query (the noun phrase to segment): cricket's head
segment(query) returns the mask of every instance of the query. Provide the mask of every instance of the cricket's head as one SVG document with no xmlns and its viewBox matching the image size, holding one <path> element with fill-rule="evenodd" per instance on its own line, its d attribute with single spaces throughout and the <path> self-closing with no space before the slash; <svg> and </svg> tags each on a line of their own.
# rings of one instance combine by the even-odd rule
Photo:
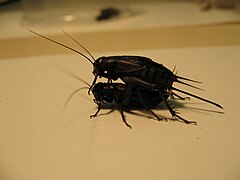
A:
<svg viewBox="0 0 240 180">
<path fill-rule="evenodd" d="M 95 100 L 93 100 L 97 103 L 112 102 L 113 100 L 113 93 L 112 89 L 113 90 L 112 86 L 107 83 L 98 82 L 100 83 L 96 83 L 93 87 L 91 91 L 92 91 L 93 95 Z"/>
</svg>

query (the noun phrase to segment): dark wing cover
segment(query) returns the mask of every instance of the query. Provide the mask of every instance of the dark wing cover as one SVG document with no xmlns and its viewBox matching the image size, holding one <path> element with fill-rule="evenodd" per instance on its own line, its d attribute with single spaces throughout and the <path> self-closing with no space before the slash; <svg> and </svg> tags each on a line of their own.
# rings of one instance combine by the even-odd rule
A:
<svg viewBox="0 0 240 180">
<path fill-rule="evenodd" d="M 150 65 L 151 65 L 153 61 L 149 58 L 140 56 L 115 56 L 114 59 L 116 60 L 116 64 L 114 69 L 115 71 L 115 73 L 129 73 L 140 70 L 144 69 Z"/>
</svg>

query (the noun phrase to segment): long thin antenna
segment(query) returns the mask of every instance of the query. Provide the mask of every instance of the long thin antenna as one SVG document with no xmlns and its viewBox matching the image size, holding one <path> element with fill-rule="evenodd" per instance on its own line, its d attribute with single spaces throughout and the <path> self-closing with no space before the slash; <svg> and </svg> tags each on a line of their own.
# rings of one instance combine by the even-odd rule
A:
<svg viewBox="0 0 240 180">
<path fill-rule="evenodd" d="M 75 42 L 87 52 L 95 62 L 96 60 L 90 52 L 79 42 L 67 33 L 62 29 L 63 33 L 69 37 L 69 38 Z"/>
<path fill-rule="evenodd" d="M 66 69 L 65 68 L 63 72 L 72 77 L 82 82 L 90 88 L 90 84 L 88 83 L 84 80 L 76 75 L 72 72 Z"/>
<path fill-rule="evenodd" d="M 65 70 L 65 74 L 66 73 L 72 77 L 82 82 L 89 87 L 82 87 L 77 89 L 73 92 L 71 94 L 68 98 L 64 106 L 64 110 L 65 110 L 70 101 L 74 95 L 78 92 L 83 89 L 89 89 L 90 87 L 90 83 L 89 85 L 86 81 L 72 73 L 72 72 Z"/>
<path fill-rule="evenodd" d="M 220 105 L 216 103 L 209 100 L 203 98 L 190 93 L 184 91 L 176 88 L 172 87 L 172 90 L 175 90 L 182 93 L 193 97 L 206 102 L 216 106 L 222 109 L 224 108 Z"/>
<path fill-rule="evenodd" d="M 50 38 L 49 38 L 37 33 L 38 32 L 35 32 L 29 29 L 29 31 L 41 37 L 57 44 L 61 46 L 71 50 L 77 53 L 78 54 L 79 54 L 84 57 L 92 64 L 93 64 L 92 60 L 82 53 L 72 48 L 65 45 Z"/>
<path fill-rule="evenodd" d="M 68 107 L 67 106 L 74 95 L 78 92 L 83 89 L 89 89 L 89 87 L 82 87 L 75 90 L 75 91 L 71 93 L 71 94 L 68 98 L 64 106 L 63 110 L 66 111 L 64 110 Z"/>
</svg>

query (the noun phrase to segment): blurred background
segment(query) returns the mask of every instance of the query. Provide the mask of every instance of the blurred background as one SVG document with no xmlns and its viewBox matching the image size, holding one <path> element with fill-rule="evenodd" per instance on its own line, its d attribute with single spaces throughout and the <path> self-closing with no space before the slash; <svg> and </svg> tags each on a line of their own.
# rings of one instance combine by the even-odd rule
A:
<svg viewBox="0 0 240 180">
<path fill-rule="evenodd" d="M 226 43 L 231 42 L 236 40 L 229 31 L 240 19 L 239 0 L 150 0 L 146 1 L 142 0 L 46 0 L 0 0 L 0 17 L 1 27 L 0 40 L 4 40 L 6 46 L 1 43 L 2 58 L 6 57 L 31 56 L 30 52 L 23 49 L 21 42 L 25 41 L 25 49 L 32 47 L 30 41 L 38 41 L 37 39 L 28 37 L 36 37 L 27 30 L 29 29 L 35 30 L 43 34 L 57 35 L 62 37 L 61 29 L 65 29 L 68 33 L 78 34 L 75 36 L 81 36 L 82 41 L 86 42 L 95 51 L 117 50 L 128 49 L 137 49 L 169 47 L 175 47 L 180 45 L 179 42 L 183 46 L 190 45 L 189 42 L 193 46 L 205 44 L 213 44 L 217 41 L 221 40 L 212 39 L 211 30 L 215 34 L 215 27 L 209 27 L 217 24 L 219 33 L 229 33 L 230 37 L 225 39 Z M 55 49 L 47 50 L 40 47 L 40 54 L 45 52 L 52 53 L 60 53 Z M 123 39 L 132 39 L 129 43 L 122 45 L 114 42 L 119 41 L 123 41 Z M 8 53 L 7 47 L 13 47 L 15 53 Z M 137 41 L 138 37 L 144 38 L 144 44 Z M 98 44 L 104 40 L 108 46 Z M 203 40 L 202 36 L 206 37 Z M 225 25 L 221 27 L 218 25 Z M 196 29 L 197 26 L 201 28 Z"/>
</svg>

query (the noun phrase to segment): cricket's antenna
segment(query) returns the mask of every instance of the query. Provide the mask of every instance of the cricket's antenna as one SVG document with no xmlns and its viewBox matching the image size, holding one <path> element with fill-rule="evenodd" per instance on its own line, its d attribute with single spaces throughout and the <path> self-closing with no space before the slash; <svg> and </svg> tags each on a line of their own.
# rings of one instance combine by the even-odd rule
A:
<svg viewBox="0 0 240 180">
<path fill-rule="evenodd" d="M 78 54 L 79 54 L 84 57 L 92 64 L 93 64 L 92 60 L 82 53 L 70 47 L 63 44 L 52 39 L 42 35 L 29 29 L 29 31 L 43 38 L 55 43 L 59 45 L 75 52 Z"/>
<path fill-rule="evenodd" d="M 95 62 L 96 60 L 90 52 L 79 42 L 67 33 L 62 29 L 63 33 L 69 37 L 69 38 L 75 42 L 87 52 Z"/>
<path fill-rule="evenodd" d="M 63 111 L 64 109 L 64 112 L 67 107 L 70 101 L 75 94 L 80 91 L 84 89 L 89 89 L 89 87 L 82 87 L 75 90 L 75 91 L 71 93 L 71 94 L 68 98 L 64 106 Z"/>
</svg>

